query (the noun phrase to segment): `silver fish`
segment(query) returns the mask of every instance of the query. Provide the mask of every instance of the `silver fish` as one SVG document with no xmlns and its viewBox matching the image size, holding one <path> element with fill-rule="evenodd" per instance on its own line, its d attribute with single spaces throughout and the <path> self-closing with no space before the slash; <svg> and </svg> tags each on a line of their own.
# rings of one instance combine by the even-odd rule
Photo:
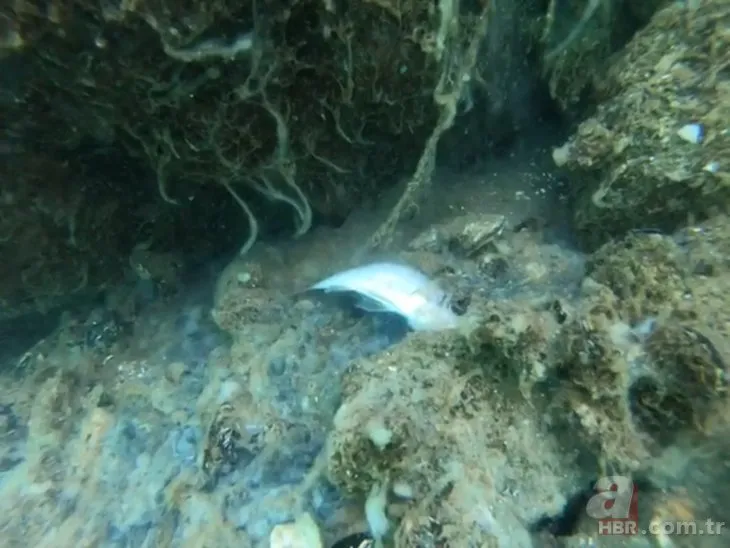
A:
<svg viewBox="0 0 730 548">
<path fill-rule="evenodd" d="M 389 312 L 398 314 L 404 318 L 412 329 L 418 331 L 432 331 L 457 328 L 459 318 L 452 310 L 446 293 L 421 272 L 406 265 L 386 262 L 378 262 L 343 271 L 314 284 L 310 289 L 323 291 L 327 293 L 348 292 L 356 294 L 358 298 L 357 307 L 372 312 Z"/>
</svg>

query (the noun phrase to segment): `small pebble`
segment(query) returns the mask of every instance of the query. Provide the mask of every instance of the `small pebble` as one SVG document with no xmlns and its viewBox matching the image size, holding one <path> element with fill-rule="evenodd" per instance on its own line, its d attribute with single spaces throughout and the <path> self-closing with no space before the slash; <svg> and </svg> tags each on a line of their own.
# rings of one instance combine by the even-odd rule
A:
<svg viewBox="0 0 730 548">
<path fill-rule="evenodd" d="M 270 548 L 322 548 L 323 546 L 319 530 L 315 522 L 310 515 L 305 513 L 293 523 L 289 523 L 277 525 L 272 531 L 269 540 Z"/>
<path fill-rule="evenodd" d="M 179 361 L 175 361 L 168 365 L 165 371 L 165 378 L 170 382 L 174 384 L 179 384 L 182 378 L 186 371 L 186 367 L 184 363 Z"/>
</svg>

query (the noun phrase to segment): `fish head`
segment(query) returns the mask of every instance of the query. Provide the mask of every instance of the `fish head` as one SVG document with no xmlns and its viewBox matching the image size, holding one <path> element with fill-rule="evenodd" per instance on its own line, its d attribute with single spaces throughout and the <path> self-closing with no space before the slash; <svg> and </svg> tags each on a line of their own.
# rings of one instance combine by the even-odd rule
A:
<svg viewBox="0 0 730 548">
<path fill-rule="evenodd" d="M 415 331 L 437 331 L 457 328 L 459 325 L 459 317 L 449 306 L 442 303 L 431 301 L 424 301 L 418 308 L 406 316 L 409 326 Z"/>
</svg>

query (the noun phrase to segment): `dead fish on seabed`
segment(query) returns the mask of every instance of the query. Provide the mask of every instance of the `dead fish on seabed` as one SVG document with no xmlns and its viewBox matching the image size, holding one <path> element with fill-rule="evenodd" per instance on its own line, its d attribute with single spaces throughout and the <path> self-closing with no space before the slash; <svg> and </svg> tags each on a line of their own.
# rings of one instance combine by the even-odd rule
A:
<svg viewBox="0 0 730 548">
<path fill-rule="evenodd" d="M 406 320 L 411 329 L 418 331 L 433 331 L 457 328 L 459 318 L 451 308 L 449 300 L 445 292 L 421 272 L 403 264 L 379 262 L 343 271 L 325 279 L 310 287 L 310 290 L 318 290 L 328 293 L 354 293 L 357 298 L 356 307 L 369 312 L 388 312 L 398 314 Z"/>
</svg>

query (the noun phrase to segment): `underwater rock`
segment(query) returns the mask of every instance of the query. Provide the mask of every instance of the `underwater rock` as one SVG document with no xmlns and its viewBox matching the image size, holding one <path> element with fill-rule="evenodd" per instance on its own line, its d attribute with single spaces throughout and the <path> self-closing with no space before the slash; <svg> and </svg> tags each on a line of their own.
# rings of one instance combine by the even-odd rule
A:
<svg viewBox="0 0 730 548">
<path fill-rule="evenodd" d="M 646 347 L 648 362 L 639 378 L 635 378 L 629 390 L 633 416 L 639 427 L 661 445 L 666 446 L 685 435 L 692 437 L 701 436 L 712 430 L 711 422 L 715 419 L 715 415 L 722 412 L 722 404 L 727 401 L 727 393 L 730 386 L 730 371 L 726 357 L 706 335 L 689 326 L 667 322 L 657 327 L 647 340 Z"/>
<path fill-rule="evenodd" d="M 374 486 L 391 483 L 398 490 L 389 492 L 386 501 L 388 516 L 399 516 L 392 531 L 398 546 L 467 545 L 493 542 L 497 546 L 530 546 L 523 524 L 561 508 L 566 494 L 576 487 L 558 472 L 572 459 L 543 429 L 539 411 L 521 396 L 515 379 L 520 373 L 508 374 L 502 368 L 492 371 L 487 348 L 456 333 L 414 335 L 384 355 L 356 361 L 344 378 L 343 402 L 336 415 L 327 446 L 328 477 L 346 493 L 366 498 Z M 513 362 L 518 371 L 520 361 L 510 362 L 508 346 L 501 350 L 497 341 L 493 354 L 503 352 L 506 370 Z M 519 484 L 519 495 L 509 486 Z M 482 337 L 475 331 L 473 339 Z"/>
<path fill-rule="evenodd" d="M 73 307 L 84 301 L 93 299 L 105 286 L 121 282 L 126 257 L 118 235 L 130 229 L 121 210 L 135 208 L 131 196 L 109 196 L 104 185 L 99 185 L 99 193 L 92 196 L 87 190 L 90 180 L 66 155 L 56 155 L 44 146 L 42 153 L 38 147 L 25 145 L 17 154 L 3 155 L 0 164 L 0 177 L 3 181 L 0 197 L 0 249 L 3 259 L 3 267 L 0 271 L 0 320 L 17 318 L 29 313 L 49 313 L 61 307 Z M 14 131 L 9 120 L 8 101 L 2 101 L 4 124 L 1 140 Z M 27 110 L 22 122 L 33 124 Z M 25 102 L 18 98 L 27 92 L 19 91 L 17 103 Z M 32 136 L 29 143 L 37 142 Z"/>
<path fill-rule="evenodd" d="M 322 548 L 323 545 L 320 533 L 316 523 L 309 514 L 305 513 L 292 523 L 277 525 L 272 531 L 269 540 L 270 548 Z"/>
<path fill-rule="evenodd" d="M 683 264 L 685 252 L 669 237 L 658 234 L 633 233 L 620 240 L 607 243 L 601 247 L 586 260 L 586 274 L 595 281 L 611 289 L 619 300 L 616 304 L 617 308 L 622 311 L 623 320 L 631 324 L 637 323 L 650 316 L 654 316 L 677 305 L 687 295 L 686 274 Z"/>
<path fill-rule="evenodd" d="M 650 228 L 671 231 L 682 225 L 690 215 L 700 220 L 724 208 L 730 201 L 729 172 L 719 164 L 709 171 L 705 166 L 726 157 L 730 150 L 730 133 L 726 131 L 726 122 L 730 113 L 730 84 L 722 71 L 727 57 L 714 53 L 728 48 L 728 34 L 722 31 L 730 22 L 724 0 L 708 0 L 691 9 L 683 2 L 671 2 L 655 14 L 647 26 L 638 32 L 612 64 L 601 83 L 599 93 L 602 101 L 594 115 L 581 123 L 575 133 L 557 153 L 556 158 L 571 174 L 575 209 L 573 224 L 585 248 L 594 249 L 612 237 L 625 234 L 628 230 Z M 687 120 L 694 120 L 696 125 L 686 128 Z"/>
<path fill-rule="evenodd" d="M 408 247 L 414 251 L 421 251 L 442 252 L 448 250 L 454 251 L 465 257 L 472 257 L 484 251 L 487 246 L 502 234 L 505 227 L 506 219 L 504 215 L 496 214 L 471 214 L 456 217 L 447 223 L 430 228 L 412 240 Z"/>
<path fill-rule="evenodd" d="M 180 275 L 184 262 L 176 253 L 162 252 L 151 249 L 149 243 L 145 242 L 134 247 L 129 254 L 129 265 L 137 277 L 141 280 L 151 281 L 165 293 L 174 291 L 180 285 Z"/>
<path fill-rule="evenodd" d="M 280 331 L 276 327 L 281 314 L 281 302 L 270 291 L 263 289 L 246 289 L 242 291 L 232 291 L 217 299 L 215 306 L 211 313 L 212 318 L 221 329 L 234 335 L 242 329 L 257 325 L 264 330 L 267 326 L 277 332 Z"/>
<path fill-rule="evenodd" d="M 584 284 L 584 298 L 573 319 L 562 328 L 553 352 L 555 367 L 554 375 L 560 383 L 547 390 L 552 401 L 549 411 L 550 421 L 580 434 L 568 442 L 598 456 L 598 461 L 607 461 L 623 474 L 638 470 L 651 456 L 643 438 L 633 421 L 629 398 L 632 379 L 643 364 L 640 342 L 632 340 L 629 326 L 622 327 L 618 311 L 619 299 L 605 286 L 594 286 L 592 281 Z"/>
<path fill-rule="evenodd" d="M 385 354 L 353 362 L 343 378 L 342 398 L 326 448 L 328 477 L 342 492 L 366 502 L 375 486 L 390 485 L 384 511 L 398 546 L 463 545 L 484 542 L 508 546 L 525 539 L 518 524 L 533 524 L 557 510 L 594 480 L 597 468 L 639 478 L 657 466 L 657 456 L 674 447 L 717 440 L 728 404 L 728 305 L 720 295 L 730 280 L 721 250 L 725 241 L 719 220 L 676 236 L 636 233 L 607 244 L 590 256 L 577 300 L 555 293 L 527 298 L 492 301 L 479 294 L 469 307 L 474 319 L 463 332 L 413 335 Z M 699 260 L 718 264 L 712 277 L 693 273 Z M 515 499 L 508 486 L 515 480 L 523 492 Z M 562 468 L 570 469 L 571 482 L 557 480 Z M 534 484 L 526 477 L 528 469 L 541 471 Z M 530 501 L 531 511 L 517 502 L 523 495 Z M 475 456 L 474 445 L 485 448 Z M 688 253 L 689 245 L 702 253 Z"/>
<path fill-rule="evenodd" d="M 593 443 L 606 463 L 627 473 L 650 468 L 655 454 L 669 446 L 710 439 L 716 429 L 716 418 L 728 404 L 728 348 L 730 317 L 726 294 L 730 279 L 725 270 L 718 268 L 712 278 L 696 271 L 695 264 L 699 261 L 723 260 L 717 252 L 726 244 L 721 226 L 716 219 L 708 224 L 714 228 L 698 226 L 673 238 L 659 234 L 631 234 L 621 241 L 605 244 L 588 259 L 588 277 L 584 280 L 580 304 L 572 320 L 562 329 L 552 354 L 561 388 L 549 389 L 554 398 L 553 421 L 567 420 L 581 431 L 582 443 Z"/>
<path fill-rule="evenodd" d="M 0 447 L 0 485 L 2 482 L 2 473 L 11 470 L 25 459 L 22 448 L 27 432 L 27 427 L 21 423 L 19 418 L 13 411 L 12 407 L 8 405 L 0 405 L 0 435 L 3 439 L 3 443 Z"/>
</svg>

